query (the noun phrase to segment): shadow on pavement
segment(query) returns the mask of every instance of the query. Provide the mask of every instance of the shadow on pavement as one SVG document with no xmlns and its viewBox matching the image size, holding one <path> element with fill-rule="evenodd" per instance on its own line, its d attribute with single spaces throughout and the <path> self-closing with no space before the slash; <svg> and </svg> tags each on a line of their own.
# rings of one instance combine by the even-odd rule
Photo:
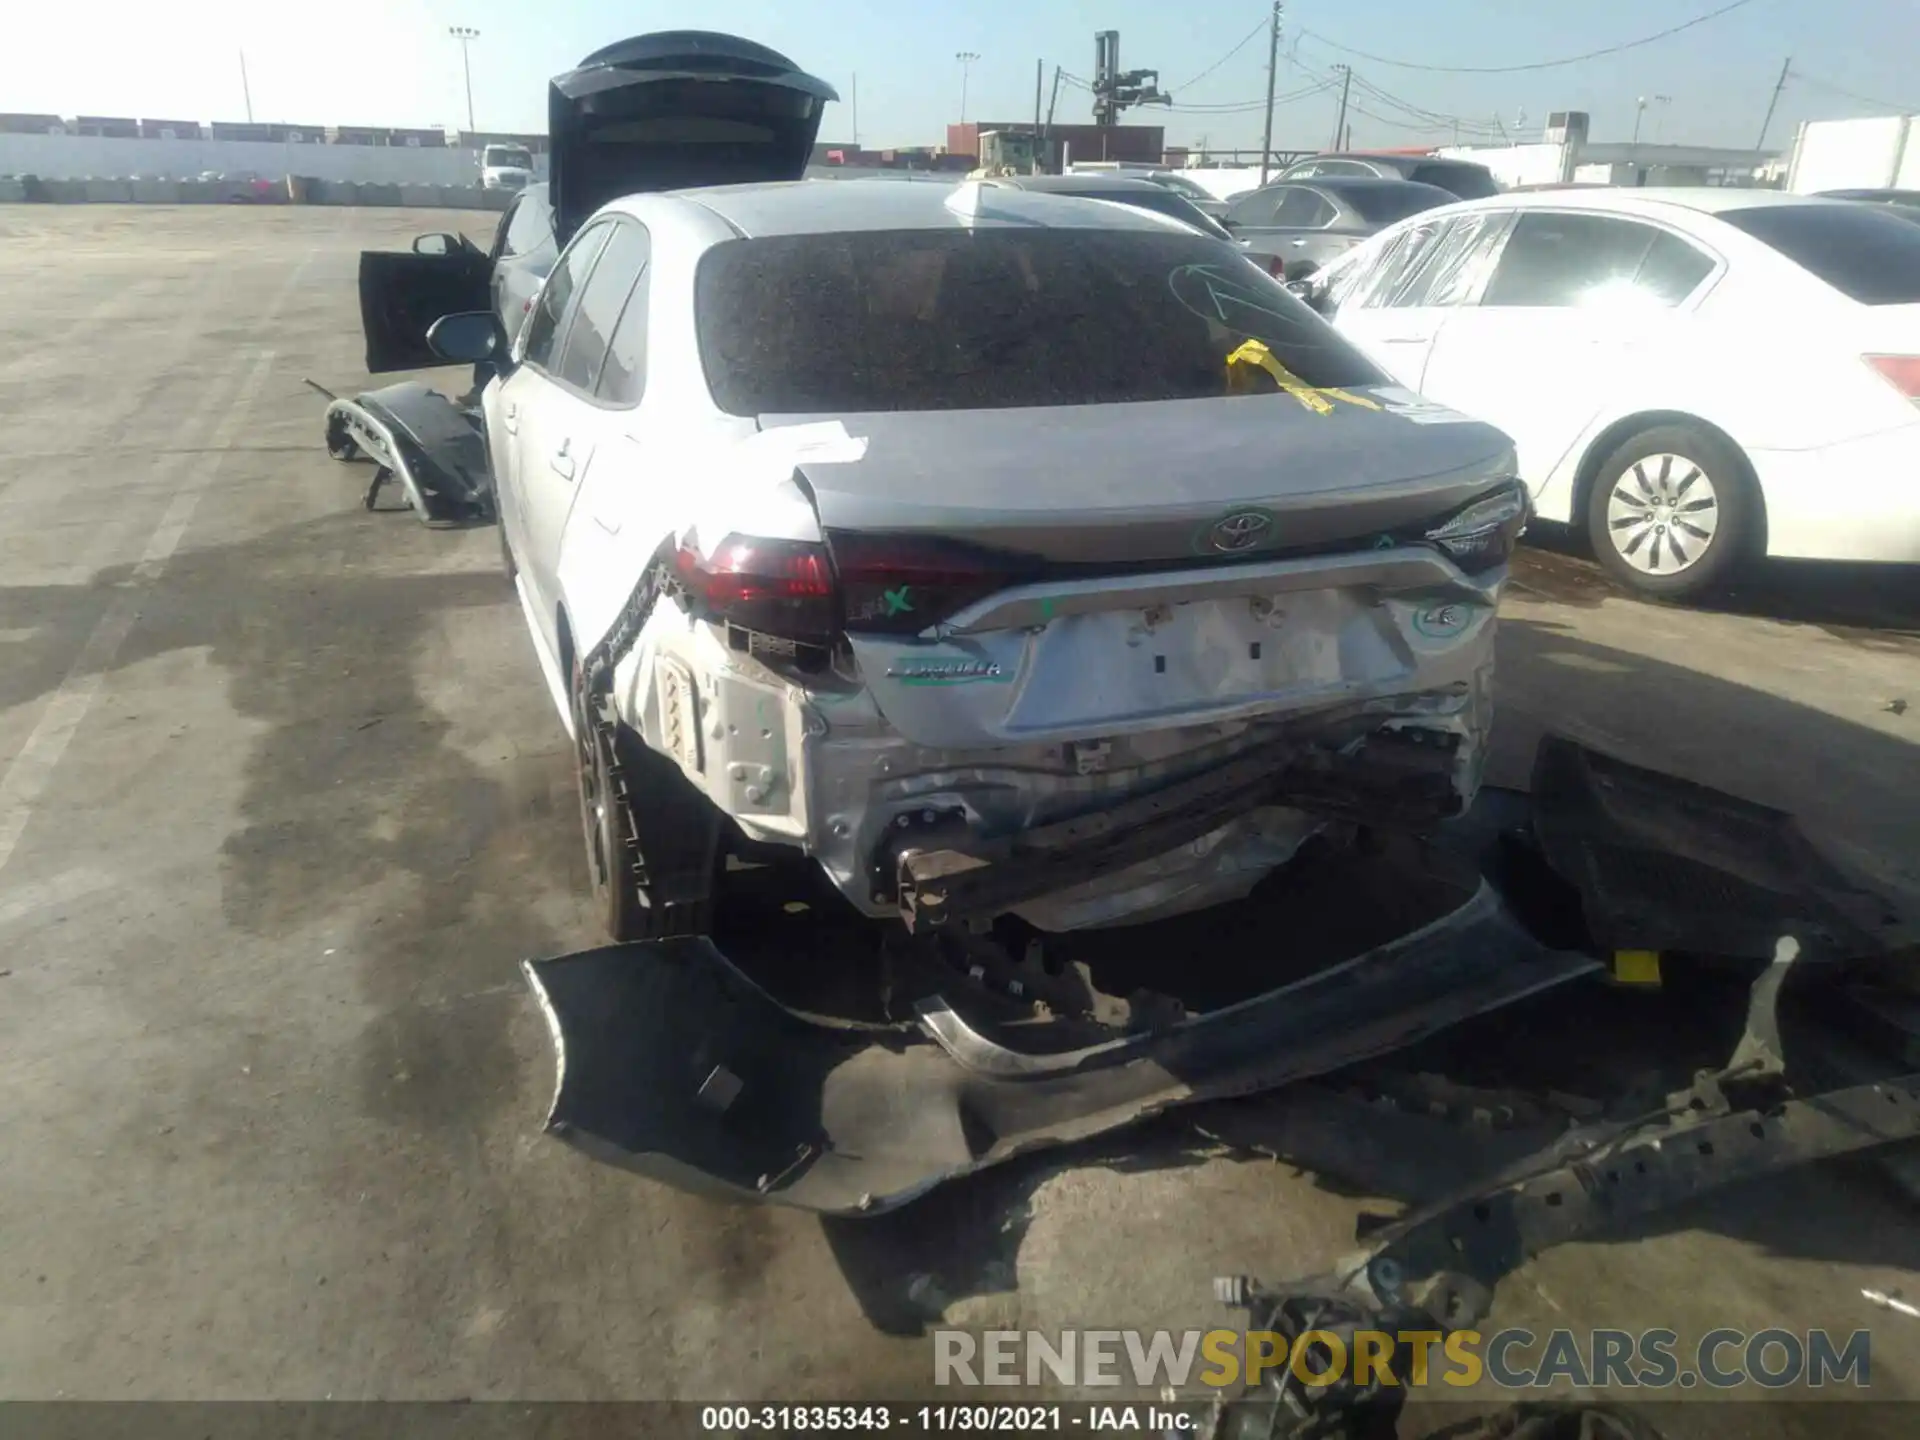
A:
<svg viewBox="0 0 1920 1440">
<path fill-rule="evenodd" d="M 1920 567 L 1770 559 L 1722 590 L 1682 608 L 1819 626 L 1843 639 L 1884 632 L 1920 637 Z M 1559 603 L 1586 606 L 1613 599 L 1652 606 L 1668 603 L 1634 595 L 1614 582 L 1593 560 L 1586 540 L 1562 526 L 1535 524 L 1514 564 L 1514 586 L 1525 594 Z"/>
</svg>

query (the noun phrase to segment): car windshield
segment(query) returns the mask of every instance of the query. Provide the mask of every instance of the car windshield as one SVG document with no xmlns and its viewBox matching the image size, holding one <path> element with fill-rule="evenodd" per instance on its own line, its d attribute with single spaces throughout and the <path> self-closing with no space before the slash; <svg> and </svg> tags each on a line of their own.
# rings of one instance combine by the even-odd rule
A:
<svg viewBox="0 0 1920 1440">
<path fill-rule="evenodd" d="M 1085 190 L 1060 189 L 1046 192 L 1078 198 L 1101 200 L 1147 210 L 1174 218 L 1218 239 L 1231 238 L 1230 233 L 1180 194 L 1157 186 L 1143 185 L 1139 188 L 1120 191 L 1089 188 Z"/>
<path fill-rule="evenodd" d="M 1382 228 L 1410 216 L 1443 204 L 1453 203 L 1457 196 L 1426 184 L 1399 184 L 1389 182 L 1379 185 L 1357 185 L 1341 189 L 1341 197 L 1368 222 Z"/>
<path fill-rule="evenodd" d="M 488 147 L 484 153 L 484 163 L 489 166 L 532 169 L 532 156 L 528 149 L 516 147 Z"/>
<path fill-rule="evenodd" d="M 720 409 L 738 415 L 1016 408 L 1208 398 L 1232 393 L 1228 357 L 1252 340 L 1292 378 L 1314 388 L 1387 384 L 1384 374 L 1276 281 L 1228 245 L 1196 235 L 1125 230 L 1007 227 L 787 235 L 722 242 L 704 255 L 695 277 L 698 346 L 709 387 Z"/>
<path fill-rule="evenodd" d="M 1844 202 L 1755 206 L 1719 212 L 1722 221 L 1762 242 L 1851 299 L 1870 306 L 1920 303 L 1920 227 L 1883 207 Z"/>
</svg>

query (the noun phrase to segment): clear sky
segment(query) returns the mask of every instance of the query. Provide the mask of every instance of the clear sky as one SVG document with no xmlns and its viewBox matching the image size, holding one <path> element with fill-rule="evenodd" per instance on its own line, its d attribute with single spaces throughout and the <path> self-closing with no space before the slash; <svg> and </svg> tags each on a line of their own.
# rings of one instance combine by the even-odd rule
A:
<svg viewBox="0 0 1920 1440">
<path fill-rule="evenodd" d="M 255 118 L 301 124 L 460 125 L 466 120 L 459 45 L 445 33 L 455 23 L 481 30 L 471 49 L 475 117 L 481 129 L 544 129 L 544 80 L 614 38 L 670 27 L 728 30 L 771 45 L 839 86 L 844 102 L 830 111 L 821 138 L 876 146 L 939 143 L 945 123 L 960 118 L 962 68 L 955 53 L 975 52 L 966 96 L 969 119 L 1031 117 L 1036 60 L 1083 79 L 1092 73 L 1094 30 L 1120 30 L 1122 68 L 1157 68 L 1180 109 L 1134 111 L 1132 119 L 1164 121 L 1174 142 L 1258 145 L 1266 49 L 1262 0 L 700 0 L 535 0 L 12 0 L 0 46 L 0 110 L 204 120 L 245 118 L 239 54 L 244 49 Z M 1350 61 L 1357 80 L 1350 117 L 1355 144 L 1417 144 L 1497 132 L 1535 133 L 1550 110 L 1588 110 L 1594 139 L 1628 139 L 1643 95 L 1642 139 L 1752 146 L 1783 59 L 1794 64 L 1768 139 L 1783 146 L 1801 119 L 1920 110 L 1920 4 L 1913 0 L 1749 0 L 1730 14 L 1658 43 L 1571 65 L 1501 74 L 1434 73 L 1344 54 L 1336 45 L 1425 66 L 1515 66 L 1570 56 L 1650 35 L 1729 0 L 1617 0 L 1588 7 L 1523 0 L 1299 0 L 1285 9 L 1279 90 L 1284 96 L 1321 82 L 1333 65 Z M 1277 110 L 1275 145 L 1312 148 L 1331 142 L 1338 95 L 1332 89 L 1291 99 Z M 1089 95 L 1070 80 L 1061 85 L 1058 119 L 1089 120 Z M 1258 27 L 1239 52 L 1198 78 Z"/>
</svg>

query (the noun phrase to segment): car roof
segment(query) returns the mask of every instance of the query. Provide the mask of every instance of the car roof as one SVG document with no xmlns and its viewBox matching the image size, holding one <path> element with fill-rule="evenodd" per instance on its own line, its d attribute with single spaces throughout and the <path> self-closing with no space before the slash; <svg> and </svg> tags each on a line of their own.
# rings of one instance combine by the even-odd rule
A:
<svg viewBox="0 0 1920 1440">
<path fill-rule="evenodd" d="M 1259 189 L 1271 190 L 1279 187 L 1320 189 L 1335 194 L 1396 193 L 1430 191 L 1447 197 L 1449 201 L 1455 199 L 1451 192 L 1427 183 L 1388 177 L 1364 176 L 1303 176 L 1273 181 Z M 1260 193 L 1258 188 L 1243 195 Z"/>
<path fill-rule="evenodd" d="M 1456 211 L 1489 208 L 1591 209 L 1659 216 L 1687 212 L 1712 216 L 1747 209 L 1797 205 L 1808 206 L 1833 205 L 1841 202 L 1817 196 L 1788 194 L 1780 191 L 1728 187 L 1599 187 L 1550 190 L 1512 191 L 1478 200 L 1462 201 L 1450 208 Z"/>
<path fill-rule="evenodd" d="M 710 187 L 674 192 L 670 198 L 700 206 L 719 216 L 742 235 L 750 237 L 911 229 L 1024 227 L 1091 228 L 1192 233 L 1178 221 L 1146 210 L 965 180 L 953 184 L 851 185 L 831 181 L 803 180 Z"/>
<path fill-rule="evenodd" d="M 1164 194 L 1167 187 L 1151 179 L 1096 172 L 1061 175 L 1022 175 L 994 177 L 989 183 L 1042 193 L 1063 192 L 1091 194 L 1097 192 Z"/>
<path fill-rule="evenodd" d="M 1294 163 L 1301 165 L 1329 159 L 1381 162 L 1394 165 L 1419 166 L 1430 165 L 1481 170 L 1488 169 L 1484 164 L 1456 157 L 1444 157 L 1421 154 L 1412 155 L 1386 152 L 1341 151 L 1316 154 Z"/>
</svg>

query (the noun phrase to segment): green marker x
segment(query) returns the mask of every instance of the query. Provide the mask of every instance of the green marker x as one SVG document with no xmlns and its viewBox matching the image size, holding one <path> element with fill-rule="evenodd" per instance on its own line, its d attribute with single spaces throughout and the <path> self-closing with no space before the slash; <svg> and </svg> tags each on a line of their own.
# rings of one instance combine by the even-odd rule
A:
<svg viewBox="0 0 1920 1440">
<path fill-rule="evenodd" d="M 904 586 L 883 591 L 883 597 L 886 608 L 885 612 L 888 617 L 912 611 L 913 607 L 909 595 L 911 586 Z"/>
</svg>

